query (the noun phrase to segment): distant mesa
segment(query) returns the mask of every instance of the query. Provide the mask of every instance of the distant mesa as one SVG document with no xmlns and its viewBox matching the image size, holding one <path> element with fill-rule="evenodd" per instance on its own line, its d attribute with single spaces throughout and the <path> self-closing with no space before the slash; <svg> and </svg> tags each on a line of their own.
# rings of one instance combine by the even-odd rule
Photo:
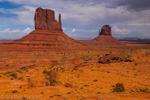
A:
<svg viewBox="0 0 150 100">
<path fill-rule="evenodd" d="M 63 32 L 61 20 L 61 14 L 59 14 L 59 19 L 58 17 L 59 22 L 58 23 L 56 19 L 55 21 L 55 12 L 53 10 L 47 9 L 37 8 L 35 14 L 35 19 L 34 17 L 35 25 L 35 30 L 33 31 L 29 34 L 20 39 L 16 40 L 9 44 L 17 45 L 21 45 L 34 46 L 47 46 L 51 48 L 58 48 L 62 49 L 64 48 L 66 49 L 71 48 L 69 49 L 78 48 L 84 46 L 83 44 L 69 37 L 64 33 Z"/>
<path fill-rule="evenodd" d="M 124 45 L 124 43 L 120 42 L 120 41 L 113 37 L 112 38 L 112 34 L 111 27 L 109 25 L 105 25 L 101 28 L 101 32 L 99 29 L 99 33 L 98 37 L 97 37 L 93 40 L 91 42 L 92 44 L 97 45 Z"/>
</svg>

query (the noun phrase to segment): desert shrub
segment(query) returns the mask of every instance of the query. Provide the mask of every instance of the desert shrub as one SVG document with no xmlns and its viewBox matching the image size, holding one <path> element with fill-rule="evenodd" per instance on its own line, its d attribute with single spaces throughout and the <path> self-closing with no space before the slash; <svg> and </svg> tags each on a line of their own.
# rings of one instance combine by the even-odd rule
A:
<svg viewBox="0 0 150 100">
<path fill-rule="evenodd" d="M 3 74 L 5 75 L 7 75 L 13 72 L 9 71 L 5 73 Z"/>
<path fill-rule="evenodd" d="M 94 82 L 98 82 L 98 80 L 96 79 L 94 80 L 92 81 Z"/>
<path fill-rule="evenodd" d="M 84 89 L 84 86 L 83 86 L 81 87 L 80 88 L 80 89 Z"/>
<path fill-rule="evenodd" d="M 17 70 L 17 72 L 22 73 L 24 73 L 20 70 Z"/>
<path fill-rule="evenodd" d="M 28 82 L 28 83 L 32 80 L 30 78 L 27 78 Z"/>
<path fill-rule="evenodd" d="M 107 73 L 110 73 L 110 71 L 107 71 Z"/>
<path fill-rule="evenodd" d="M 45 74 L 49 72 L 45 69 L 43 72 Z"/>
<path fill-rule="evenodd" d="M 47 80 L 48 78 L 48 80 L 50 83 L 50 85 L 55 85 L 57 82 L 58 75 L 56 71 L 54 70 L 50 70 L 50 71 L 45 72 L 47 73 L 43 73 L 47 76 L 45 76 Z"/>
<path fill-rule="evenodd" d="M 12 93 L 19 93 L 19 91 L 17 90 L 11 90 Z"/>
<path fill-rule="evenodd" d="M 63 68 L 59 69 L 63 72 L 65 71 L 65 68 Z"/>
<path fill-rule="evenodd" d="M 16 79 L 17 79 L 17 73 L 14 72 L 9 75 L 13 77 Z"/>
<path fill-rule="evenodd" d="M 137 63 L 135 63 L 135 66 L 139 64 Z"/>
<path fill-rule="evenodd" d="M 24 78 L 23 77 L 19 77 L 18 80 L 24 81 Z"/>
<path fill-rule="evenodd" d="M 138 88 L 137 87 L 136 92 L 141 92 L 150 93 L 150 90 L 147 88 Z"/>
<path fill-rule="evenodd" d="M 114 86 L 113 91 L 114 92 L 124 92 L 125 91 L 124 84 L 122 83 L 118 83 Z"/>
<path fill-rule="evenodd" d="M 49 86 L 49 82 L 45 82 L 45 85 L 48 86 Z"/>
<path fill-rule="evenodd" d="M 7 71 L 9 72 L 3 73 L 3 75 L 7 75 L 8 76 L 6 77 L 11 76 L 16 79 L 17 79 L 17 73 L 12 71 Z"/>
<path fill-rule="evenodd" d="M 7 68 L 9 65 L 10 64 L 6 64 Z"/>
<path fill-rule="evenodd" d="M 69 94 L 71 94 L 71 92 L 66 93 Z"/>
<path fill-rule="evenodd" d="M 50 98 L 54 98 L 55 97 L 51 95 Z"/>
<path fill-rule="evenodd" d="M 63 86 L 67 87 L 71 87 L 72 89 L 73 85 L 71 83 L 67 83 Z"/>
<path fill-rule="evenodd" d="M 42 92 L 41 90 L 41 94 L 44 94 L 43 90 Z"/>
<path fill-rule="evenodd" d="M 73 70 L 77 70 L 78 68 L 78 66 L 74 66 Z"/>
</svg>

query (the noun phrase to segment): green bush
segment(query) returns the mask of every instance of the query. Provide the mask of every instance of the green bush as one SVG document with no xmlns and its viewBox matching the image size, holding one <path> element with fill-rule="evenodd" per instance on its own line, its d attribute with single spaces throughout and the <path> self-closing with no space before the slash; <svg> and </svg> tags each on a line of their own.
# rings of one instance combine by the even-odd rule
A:
<svg viewBox="0 0 150 100">
<path fill-rule="evenodd" d="M 122 83 L 118 83 L 114 86 L 113 91 L 114 92 L 124 92 L 125 91 L 124 84 Z"/>
</svg>

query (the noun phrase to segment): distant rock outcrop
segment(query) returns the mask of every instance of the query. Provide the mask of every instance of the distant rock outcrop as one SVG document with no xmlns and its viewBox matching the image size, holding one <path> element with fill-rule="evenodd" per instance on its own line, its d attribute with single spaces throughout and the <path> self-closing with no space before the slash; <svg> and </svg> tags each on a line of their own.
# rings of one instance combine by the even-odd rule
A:
<svg viewBox="0 0 150 100">
<path fill-rule="evenodd" d="M 111 27 L 109 25 L 105 25 L 101 28 L 101 32 L 99 29 L 99 33 L 98 37 L 97 37 L 93 40 L 91 42 L 92 45 L 123 45 L 125 44 L 121 42 L 113 37 L 112 38 L 112 34 Z"/>
<path fill-rule="evenodd" d="M 8 44 L 18 45 L 35 46 L 46 46 L 55 49 L 70 49 L 81 48 L 85 46 L 81 43 L 69 37 L 64 33 L 63 34 L 61 19 L 61 14 L 59 14 L 59 21 L 58 23 L 56 19 L 55 21 L 55 12 L 49 9 L 47 9 L 37 8 L 35 14 L 35 30 L 33 31 L 29 34 L 21 38 L 22 39 L 15 40 L 11 43 Z"/>
<path fill-rule="evenodd" d="M 108 25 L 103 26 L 101 29 L 101 33 L 99 30 L 99 35 L 108 35 L 112 36 L 112 34 L 111 27 Z"/>
</svg>

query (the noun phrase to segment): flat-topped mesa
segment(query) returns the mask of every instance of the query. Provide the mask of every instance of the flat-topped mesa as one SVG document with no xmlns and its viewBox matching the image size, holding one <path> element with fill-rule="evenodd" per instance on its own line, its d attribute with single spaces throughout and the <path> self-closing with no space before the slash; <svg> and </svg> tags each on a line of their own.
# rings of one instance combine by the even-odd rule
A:
<svg viewBox="0 0 150 100">
<path fill-rule="evenodd" d="M 43 30 L 58 31 L 64 31 L 62 29 L 61 18 L 61 14 L 59 14 L 59 21 L 58 23 L 56 19 L 55 21 L 55 12 L 53 10 L 47 9 L 37 8 L 35 14 L 35 19 L 34 17 L 35 23 L 35 29 Z"/>
<path fill-rule="evenodd" d="M 111 27 L 108 25 L 103 26 L 101 29 L 101 33 L 99 30 L 99 35 L 108 35 L 112 36 L 112 34 Z"/>
</svg>

